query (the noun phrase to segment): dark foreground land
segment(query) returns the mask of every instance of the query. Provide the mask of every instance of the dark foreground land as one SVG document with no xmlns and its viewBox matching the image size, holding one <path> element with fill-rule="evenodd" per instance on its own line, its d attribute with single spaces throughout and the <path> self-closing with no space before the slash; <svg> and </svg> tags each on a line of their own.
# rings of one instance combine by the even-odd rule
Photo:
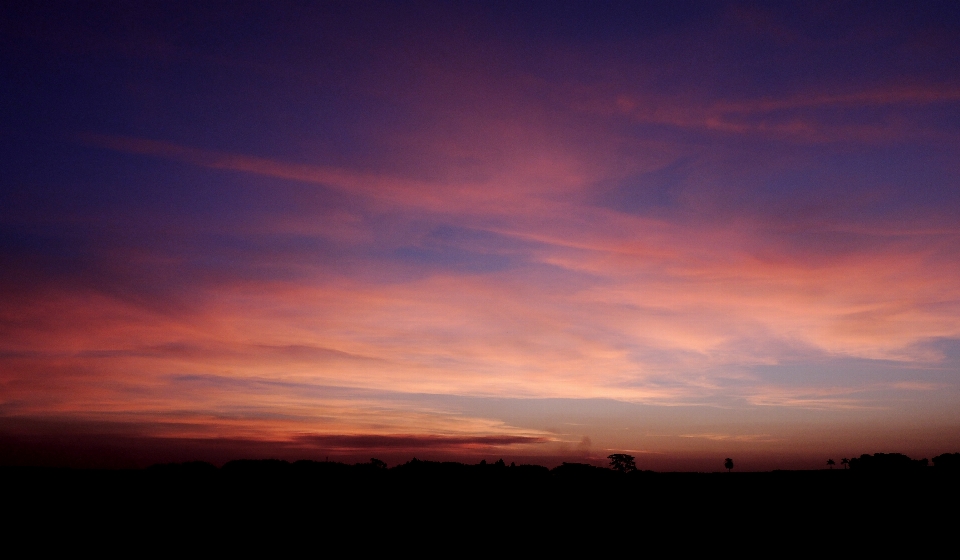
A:
<svg viewBox="0 0 960 560">
<path fill-rule="evenodd" d="M 740 546 L 776 538 L 800 547 L 812 540 L 864 546 L 893 541 L 922 548 L 928 543 L 954 540 L 959 521 L 960 471 L 933 467 L 892 470 L 847 470 L 697 473 L 616 472 L 587 465 L 567 464 L 552 470 L 537 466 L 475 465 L 415 461 L 389 469 L 376 464 L 349 465 L 331 462 L 235 461 L 218 468 L 206 463 L 160 465 L 142 470 L 79 470 L 14 467 L 0 468 L 5 488 L 4 509 L 9 516 L 7 535 L 48 526 L 78 542 L 112 535 L 166 542 L 182 538 L 239 543 L 264 540 L 318 539 L 321 544 L 347 540 L 363 547 L 423 547 L 439 538 L 485 543 L 542 540 L 552 545 L 582 538 L 635 538 L 669 540 L 674 547 L 703 547 L 709 540 Z"/>
</svg>

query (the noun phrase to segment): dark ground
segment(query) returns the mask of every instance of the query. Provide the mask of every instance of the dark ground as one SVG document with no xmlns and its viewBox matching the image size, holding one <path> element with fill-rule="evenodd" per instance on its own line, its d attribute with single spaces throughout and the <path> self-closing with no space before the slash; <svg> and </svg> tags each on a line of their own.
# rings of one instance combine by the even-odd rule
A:
<svg viewBox="0 0 960 560">
<path fill-rule="evenodd" d="M 777 552 L 779 547 L 835 546 L 851 552 L 869 547 L 895 545 L 921 552 L 938 542 L 953 544 L 957 532 L 960 471 L 931 467 L 889 471 L 824 470 L 753 473 L 622 473 L 586 465 L 566 464 L 551 470 L 537 466 L 470 465 L 416 461 L 392 468 L 324 462 L 233 461 L 220 468 L 204 463 L 161 465 L 142 470 L 81 470 L 16 467 L 0 468 L 5 489 L 6 535 L 15 537 L 41 530 L 50 537 L 33 542 L 38 548 L 64 546 L 110 546 L 122 542 L 151 543 L 159 547 L 203 546 L 216 548 L 313 543 L 317 548 L 350 546 L 360 550 L 428 550 L 450 541 L 477 547 L 522 546 L 545 548 L 586 547 L 623 540 L 631 547 L 655 544 L 675 550 L 706 550 L 712 546 L 758 551 Z"/>
</svg>

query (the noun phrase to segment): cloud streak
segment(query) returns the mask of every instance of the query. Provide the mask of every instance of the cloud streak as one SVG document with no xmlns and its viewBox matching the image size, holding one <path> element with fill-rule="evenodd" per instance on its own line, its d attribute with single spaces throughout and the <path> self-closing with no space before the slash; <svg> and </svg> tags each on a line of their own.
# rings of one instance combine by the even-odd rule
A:
<svg viewBox="0 0 960 560">
<path fill-rule="evenodd" d="M 446 450 L 465 448 L 497 448 L 515 445 L 525 445 L 546 443 L 547 439 L 540 437 L 514 436 L 478 436 L 468 437 L 393 435 L 378 436 L 374 435 L 311 435 L 296 437 L 295 442 L 323 448 L 343 451 L 392 449 L 415 450 L 440 448 Z"/>
<path fill-rule="evenodd" d="M 738 135 L 752 135 L 789 141 L 812 142 L 843 142 L 886 143 L 918 138 L 933 140 L 946 138 L 950 134 L 926 123 L 922 124 L 906 119 L 891 119 L 890 111 L 899 112 L 936 105 L 956 105 L 960 100 L 960 89 L 950 83 L 937 87 L 899 87 L 843 93 L 826 93 L 816 91 L 803 95 L 743 100 L 700 101 L 683 101 L 655 96 L 622 94 L 616 97 L 613 105 L 615 111 L 640 123 L 672 126 L 679 128 Z M 863 113 L 868 110 L 885 112 L 882 117 L 863 118 Z M 832 112 L 828 119 L 823 112 Z"/>
</svg>

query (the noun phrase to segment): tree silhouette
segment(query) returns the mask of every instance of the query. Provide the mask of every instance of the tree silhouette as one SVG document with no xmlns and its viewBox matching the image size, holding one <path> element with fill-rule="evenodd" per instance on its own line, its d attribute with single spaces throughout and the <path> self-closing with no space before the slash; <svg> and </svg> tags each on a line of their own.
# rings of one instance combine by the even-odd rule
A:
<svg viewBox="0 0 960 560">
<path fill-rule="evenodd" d="M 832 471 L 834 465 L 836 464 L 834 460 L 832 459 L 828 459 L 826 463 Z"/>
<path fill-rule="evenodd" d="M 613 470 L 624 473 L 637 470 L 634 457 L 626 454 L 612 454 L 607 457 L 610 459 L 610 465 Z"/>
<path fill-rule="evenodd" d="M 864 454 L 857 458 L 850 459 L 849 464 L 851 470 L 881 472 L 914 470 L 916 468 L 926 468 L 930 462 L 926 459 L 914 460 L 907 456 L 899 453 L 877 453 L 873 455 Z"/>
<path fill-rule="evenodd" d="M 932 460 L 935 468 L 947 470 L 960 470 L 960 453 L 945 453 L 935 456 Z"/>
<path fill-rule="evenodd" d="M 733 460 L 730 458 L 726 458 L 724 461 L 724 468 L 726 468 L 730 473 L 734 465 Z"/>
<path fill-rule="evenodd" d="M 849 459 L 848 458 L 844 458 L 841 460 L 841 464 L 843 465 L 844 470 L 846 470 L 849 463 Z"/>
</svg>

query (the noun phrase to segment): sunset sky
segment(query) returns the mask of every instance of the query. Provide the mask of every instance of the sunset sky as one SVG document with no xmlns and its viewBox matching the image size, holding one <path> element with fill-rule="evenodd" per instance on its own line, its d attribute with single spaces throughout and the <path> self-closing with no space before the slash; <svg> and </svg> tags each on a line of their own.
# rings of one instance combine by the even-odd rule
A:
<svg viewBox="0 0 960 560">
<path fill-rule="evenodd" d="M 720 470 L 727 456 L 742 470 L 816 467 L 863 453 L 900 452 L 918 458 L 960 451 L 960 5 L 954 2 L 650 2 L 362 2 L 120 2 L 4 3 L 0 16 L 0 463 L 127 466 L 169 461 L 271 457 L 352 461 L 430 459 L 605 463 L 610 453 L 630 452 L 641 469 Z"/>
</svg>

